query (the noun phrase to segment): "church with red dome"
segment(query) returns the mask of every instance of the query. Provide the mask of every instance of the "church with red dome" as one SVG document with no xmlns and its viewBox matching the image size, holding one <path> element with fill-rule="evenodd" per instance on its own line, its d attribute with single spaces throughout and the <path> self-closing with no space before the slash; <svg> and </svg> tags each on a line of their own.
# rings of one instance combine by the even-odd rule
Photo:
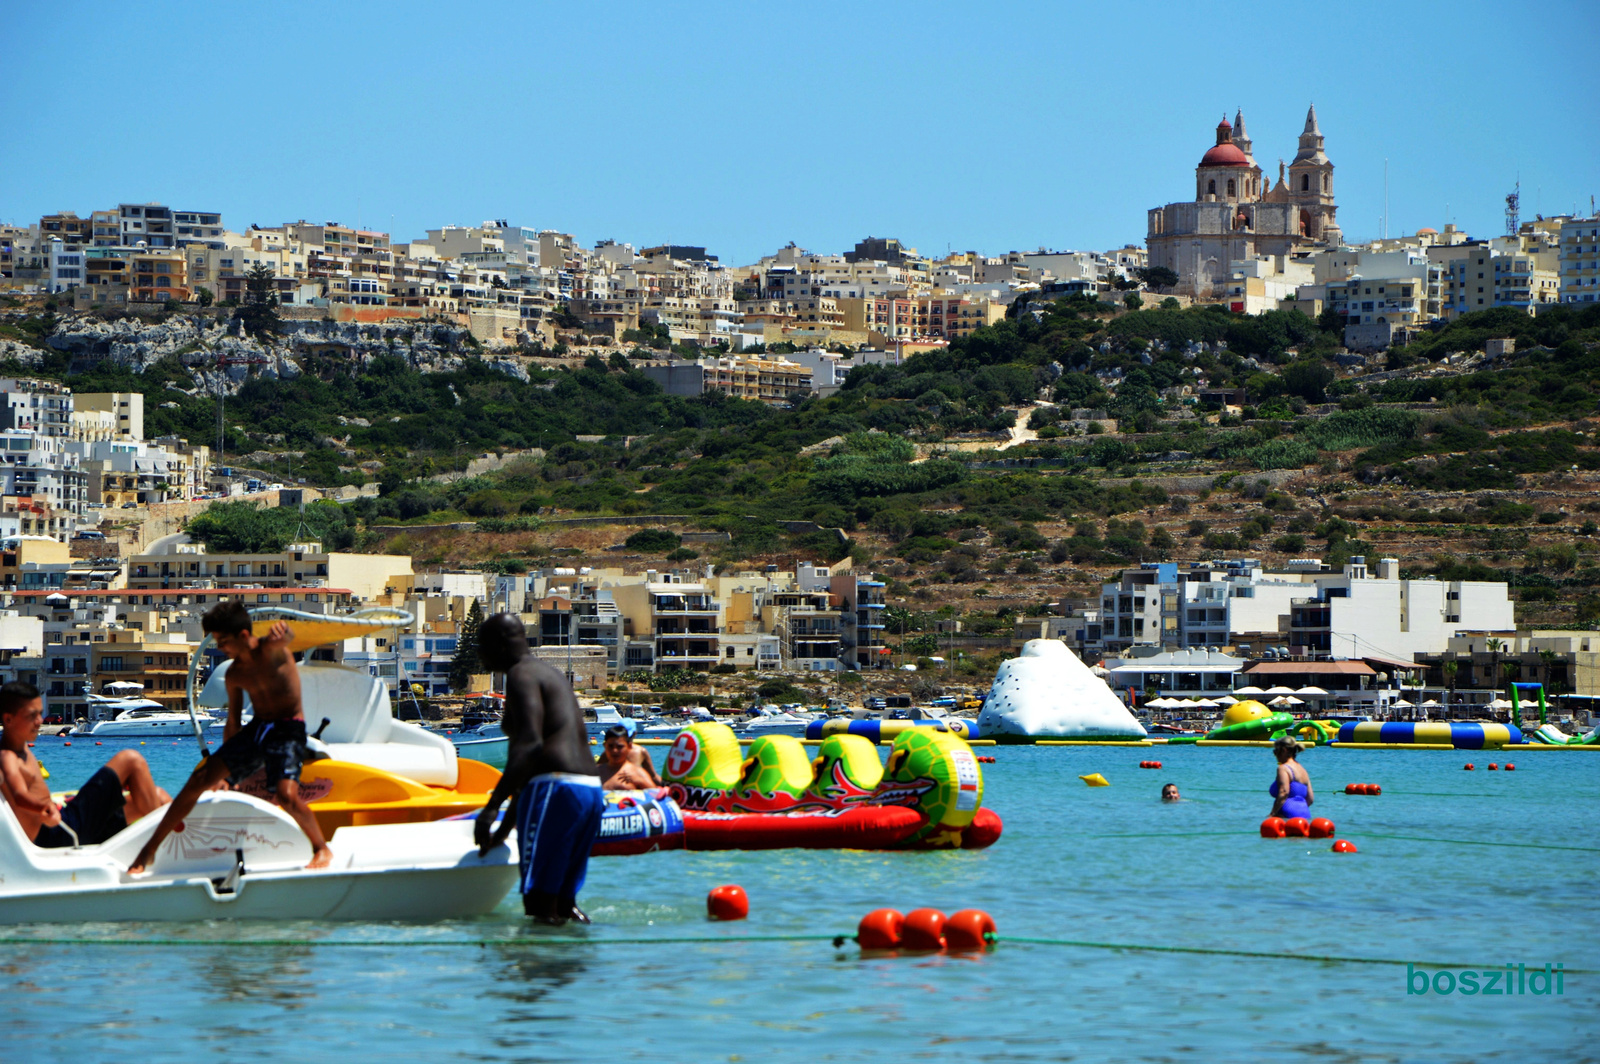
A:
<svg viewBox="0 0 1600 1064">
<path fill-rule="evenodd" d="M 1313 106 L 1309 109 L 1296 156 L 1287 167 L 1280 159 L 1276 184 L 1266 177 L 1254 159 L 1241 108 L 1231 125 L 1224 116 L 1216 128 L 1216 141 L 1198 161 L 1194 201 L 1172 203 L 1148 211 L 1148 265 L 1168 267 L 1179 276 L 1178 292 L 1200 299 L 1219 298 L 1227 290 L 1230 262 L 1259 257 L 1288 257 L 1320 247 L 1342 244 L 1333 192 L 1333 166 L 1324 152 L 1324 142 Z"/>
</svg>

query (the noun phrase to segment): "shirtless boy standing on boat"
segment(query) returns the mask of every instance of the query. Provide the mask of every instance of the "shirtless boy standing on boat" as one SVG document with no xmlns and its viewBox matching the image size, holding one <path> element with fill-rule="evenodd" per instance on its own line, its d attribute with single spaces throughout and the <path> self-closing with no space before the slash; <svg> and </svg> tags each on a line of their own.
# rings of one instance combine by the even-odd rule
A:
<svg viewBox="0 0 1600 1064">
<path fill-rule="evenodd" d="M 267 787 L 275 792 L 276 801 L 304 831 L 314 851 L 308 869 L 327 868 L 332 856 L 312 812 L 300 796 L 298 779 L 307 751 L 299 675 L 290 648 L 293 633 L 283 621 L 273 625 L 265 638 L 255 637 L 247 609 L 237 600 L 221 603 L 203 615 L 202 627 L 232 661 L 224 679 L 229 701 L 223 745 L 198 766 L 174 800 L 152 836 L 128 869 L 130 876 L 148 870 L 161 843 L 192 810 L 201 794 L 223 782 L 238 783 L 264 767 Z M 254 715 L 248 726 L 241 723 L 244 696 L 249 695 Z"/>
<path fill-rule="evenodd" d="M 589 918 L 576 906 L 576 896 L 584 884 L 589 854 L 599 830 L 605 802 L 581 713 L 570 683 L 561 673 L 531 655 L 521 620 L 503 612 L 487 619 L 480 630 L 480 660 L 491 670 L 507 676 L 502 726 L 508 738 L 507 766 L 475 825 L 475 838 L 483 854 L 504 841 L 513 826 L 517 829 L 524 913 L 546 924 L 561 925 L 570 919 L 588 924 Z M 494 818 L 508 798 L 512 803 L 497 827 Z"/>
<path fill-rule="evenodd" d="M 38 846 L 48 848 L 100 844 L 121 831 L 130 819 L 137 820 L 170 801 L 165 791 L 155 785 L 144 757 L 132 749 L 118 752 L 79 789 L 75 796 L 57 808 L 39 763 L 29 747 L 39 733 L 43 716 L 42 701 L 37 689 L 26 683 L 10 682 L 0 686 L 0 792 L 10 806 L 26 836 Z"/>
</svg>

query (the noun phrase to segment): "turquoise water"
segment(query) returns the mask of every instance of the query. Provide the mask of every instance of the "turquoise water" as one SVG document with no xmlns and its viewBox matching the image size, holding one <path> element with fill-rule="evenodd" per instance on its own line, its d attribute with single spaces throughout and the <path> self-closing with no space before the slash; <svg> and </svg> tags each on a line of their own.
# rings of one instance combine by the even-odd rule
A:
<svg viewBox="0 0 1600 1064">
<path fill-rule="evenodd" d="M 1310 750 L 1304 759 L 1319 794 L 1313 813 L 1330 818 L 1361 853 L 1333 855 L 1326 840 L 1260 840 L 1273 761 L 1263 749 L 998 748 L 985 768 L 986 802 L 1006 819 L 1006 836 L 990 851 L 928 854 L 827 852 L 671 853 L 594 860 L 582 902 L 597 922 L 575 942 L 503 943 L 536 937 L 512 897 L 491 918 L 426 925 L 85 925 L 0 929 L 0 935 L 205 941 L 206 945 L 0 945 L 0 977 L 11 987 L 7 1046 L 21 1059 L 251 1060 L 312 1055 L 449 1060 L 1006 1060 L 1600 1060 L 1587 1033 L 1600 1001 L 1600 975 L 1568 974 L 1561 997 L 1408 996 L 1406 967 L 1008 943 L 984 957 L 868 957 L 825 941 L 739 941 L 754 935 L 851 934 L 861 914 L 877 906 L 987 909 L 1007 936 L 1443 963 L 1452 969 L 1555 962 L 1600 973 L 1596 900 L 1600 847 L 1590 826 L 1600 783 L 1600 753 L 1519 751 L 1514 773 L 1487 773 L 1484 753 Z M 41 738 L 36 749 L 58 789 L 73 786 L 114 749 Z M 708 925 L 703 898 L 712 885 L 740 883 L 753 899 L 750 921 Z M 163 783 L 174 788 L 196 758 L 193 742 L 143 749 Z M 1382 797 L 1344 796 L 1345 782 L 1380 782 Z M 1156 797 L 1163 782 L 1177 782 L 1186 801 L 1164 807 Z M 1076 776 L 1101 771 L 1113 785 L 1090 790 Z M 299 944 L 249 947 L 232 943 L 254 936 Z M 1151 757 L 1166 763 L 1160 772 L 1136 768 Z"/>
</svg>

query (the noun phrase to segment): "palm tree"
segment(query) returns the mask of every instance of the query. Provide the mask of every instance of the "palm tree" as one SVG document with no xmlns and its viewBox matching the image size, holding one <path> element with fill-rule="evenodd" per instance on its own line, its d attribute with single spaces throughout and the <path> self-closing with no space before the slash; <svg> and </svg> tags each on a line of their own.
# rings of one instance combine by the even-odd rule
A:
<svg viewBox="0 0 1600 1064">
<path fill-rule="evenodd" d="M 1445 661 L 1441 667 L 1449 692 L 1447 699 L 1448 704 L 1453 705 L 1456 679 L 1459 669 L 1459 662 L 1453 659 Z"/>
<path fill-rule="evenodd" d="M 1492 687 L 1496 684 L 1499 671 L 1499 655 L 1504 644 L 1502 640 L 1491 636 L 1485 643 L 1486 649 L 1493 655 L 1490 675 L 1489 679 Z"/>
</svg>

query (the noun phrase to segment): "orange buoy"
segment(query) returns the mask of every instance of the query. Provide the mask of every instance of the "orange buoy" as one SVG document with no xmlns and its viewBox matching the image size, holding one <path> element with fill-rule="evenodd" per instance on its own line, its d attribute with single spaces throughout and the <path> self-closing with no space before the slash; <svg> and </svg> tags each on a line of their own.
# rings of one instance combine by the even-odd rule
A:
<svg viewBox="0 0 1600 1064">
<path fill-rule="evenodd" d="M 991 916 L 982 910 L 966 909 L 951 915 L 944 923 L 944 935 L 947 948 L 953 951 L 980 951 L 989 948 L 997 927 Z"/>
<path fill-rule="evenodd" d="M 1464 766 L 1464 770 L 1470 771 L 1474 769 L 1474 763 L 1466 763 Z"/>
<path fill-rule="evenodd" d="M 862 918 L 858 925 L 856 941 L 863 950 L 883 950 L 894 949 L 900 945 L 903 925 L 905 918 L 898 910 L 886 908 L 871 911 Z"/>
<path fill-rule="evenodd" d="M 912 911 L 906 915 L 901 934 L 901 945 L 905 948 L 913 950 L 939 950 L 945 947 L 944 928 L 947 919 L 941 911 L 929 908 L 920 908 Z"/>
<path fill-rule="evenodd" d="M 1315 838 L 1332 837 L 1335 833 L 1335 825 L 1330 819 L 1320 817 L 1311 819 L 1309 825 L 1310 837 Z"/>
<path fill-rule="evenodd" d="M 1310 828 L 1308 819 L 1298 817 L 1285 820 L 1285 836 L 1305 838 L 1310 836 Z"/>
<path fill-rule="evenodd" d="M 1348 795 L 1354 795 L 1360 793 L 1358 784 L 1354 783 L 1348 783 L 1344 789 L 1344 793 Z"/>
<path fill-rule="evenodd" d="M 1354 853 L 1358 852 L 1357 847 L 1352 843 L 1347 840 L 1340 839 L 1333 843 L 1331 848 L 1333 852 L 1342 853 Z"/>
<path fill-rule="evenodd" d="M 1515 766 L 1511 763 L 1507 763 L 1503 766 L 1505 771 L 1515 771 Z"/>
<path fill-rule="evenodd" d="M 1377 784 L 1368 784 L 1366 793 L 1373 796 L 1380 796 L 1382 793 L 1381 786 Z"/>
<path fill-rule="evenodd" d="M 1498 770 L 1499 766 L 1497 763 L 1492 763 L 1492 762 L 1487 765 L 1487 769 L 1490 771 Z"/>
<path fill-rule="evenodd" d="M 1283 818 L 1275 817 L 1268 817 L 1260 823 L 1260 835 L 1264 838 L 1282 838 L 1286 836 L 1286 825 Z"/>
<path fill-rule="evenodd" d="M 749 913 L 749 900 L 745 891 L 739 885 L 722 885 L 712 889 L 707 895 L 707 911 L 711 919 L 728 921 L 745 919 Z"/>
</svg>

